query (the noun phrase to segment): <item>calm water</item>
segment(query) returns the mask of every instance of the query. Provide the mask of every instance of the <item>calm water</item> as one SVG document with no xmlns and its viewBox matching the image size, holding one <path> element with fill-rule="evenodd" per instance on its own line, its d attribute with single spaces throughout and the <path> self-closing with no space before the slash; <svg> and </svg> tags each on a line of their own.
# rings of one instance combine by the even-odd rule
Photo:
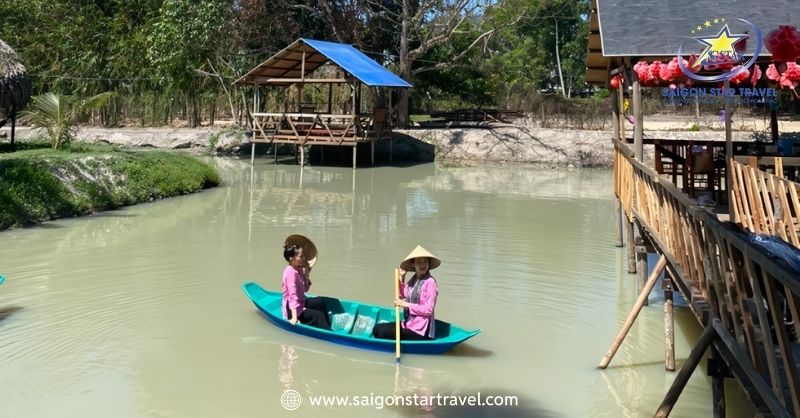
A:
<svg viewBox="0 0 800 418">
<path fill-rule="evenodd" d="M 651 417 L 676 374 L 664 372 L 663 310 L 658 302 L 645 309 L 608 371 L 595 370 L 634 301 L 636 278 L 625 273 L 623 251 L 614 247 L 611 172 L 602 170 L 552 171 L 509 166 L 486 168 L 437 168 L 430 164 L 403 168 L 352 169 L 277 165 L 261 159 L 253 169 L 245 161 L 215 160 L 226 180 L 223 188 L 79 219 L 52 222 L 40 227 L 0 233 L 0 272 L 8 277 L 0 291 L 0 417 L 97 417 L 438 416 Z M 280 288 L 283 239 L 292 232 L 312 236 L 321 254 L 312 278 L 315 293 L 388 305 L 393 297 L 392 270 L 418 242 L 444 260 L 435 272 L 440 291 L 436 317 L 484 332 L 445 356 L 405 356 L 398 372 L 392 355 L 343 347 L 281 331 L 258 315 L 239 287 L 251 279 L 268 288 Z M 476 395 L 517 395 L 518 407 L 310 407 L 310 395 Z M 703 370 L 697 371 L 678 402 L 673 417 L 711 416 L 710 383 Z M 680 365 L 701 332 L 687 310 L 677 310 L 676 349 Z M 728 391 L 729 415 L 752 416 L 732 380 Z M 279 401 L 285 389 L 295 389 L 303 399 L 299 410 L 286 412 Z"/>
</svg>

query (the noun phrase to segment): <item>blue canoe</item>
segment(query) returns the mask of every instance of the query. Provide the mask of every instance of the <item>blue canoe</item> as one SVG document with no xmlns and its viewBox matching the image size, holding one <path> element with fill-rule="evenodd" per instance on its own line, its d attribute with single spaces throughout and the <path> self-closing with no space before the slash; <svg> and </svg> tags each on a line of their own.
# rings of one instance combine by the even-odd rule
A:
<svg viewBox="0 0 800 418">
<path fill-rule="evenodd" d="M 325 330 L 301 324 L 293 325 L 281 315 L 282 296 L 280 292 L 267 291 L 257 284 L 251 282 L 243 285 L 243 290 L 262 314 L 279 327 L 291 332 L 353 347 L 390 352 L 395 352 L 395 340 L 374 339 L 371 334 L 375 324 L 395 321 L 395 309 L 375 306 L 353 301 L 341 300 L 336 303 L 328 303 L 329 314 L 332 330 Z M 436 339 L 421 341 L 401 341 L 401 353 L 418 354 L 441 354 L 450 350 L 455 346 L 480 333 L 480 330 L 469 331 L 443 321 L 436 320 Z"/>
<path fill-rule="evenodd" d="M 0 284 L 2 284 L 5 280 L 5 276 L 1 275 L 0 276 Z"/>
</svg>

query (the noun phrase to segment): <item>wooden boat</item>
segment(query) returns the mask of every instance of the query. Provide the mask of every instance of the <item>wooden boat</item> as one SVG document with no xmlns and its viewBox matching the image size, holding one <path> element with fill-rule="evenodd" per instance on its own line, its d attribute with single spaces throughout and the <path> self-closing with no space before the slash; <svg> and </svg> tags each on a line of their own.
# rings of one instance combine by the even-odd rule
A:
<svg viewBox="0 0 800 418">
<path fill-rule="evenodd" d="M 243 285 L 243 290 L 262 314 L 279 327 L 291 332 L 353 347 L 390 352 L 395 352 L 395 340 L 376 339 L 372 337 L 372 330 L 376 324 L 395 321 L 395 312 L 393 308 L 386 308 L 353 301 L 341 300 L 336 303 L 327 303 L 332 330 L 326 330 L 301 324 L 292 325 L 281 313 L 282 293 L 265 290 L 257 284 L 251 282 Z M 436 338 L 432 340 L 414 341 L 401 341 L 401 352 L 411 354 L 441 354 L 450 350 L 457 345 L 480 333 L 480 329 L 469 331 L 443 321 L 436 320 Z"/>
</svg>

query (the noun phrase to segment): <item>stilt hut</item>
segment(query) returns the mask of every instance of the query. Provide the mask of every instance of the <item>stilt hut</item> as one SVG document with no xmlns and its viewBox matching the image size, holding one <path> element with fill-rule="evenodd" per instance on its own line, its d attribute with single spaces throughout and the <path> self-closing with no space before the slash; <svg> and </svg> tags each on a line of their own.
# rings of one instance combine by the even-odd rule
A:
<svg viewBox="0 0 800 418">
<path fill-rule="evenodd" d="M 19 60 L 18 56 L 14 50 L 0 39 L 0 110 L 2 110 L 2 119 L 0 119 L 0 127 L 10 122 L 11 126 L 10 141 L 13 147 L 15 138 L 16 118 L 18 112 L 26 105 L 30 98 L 31 86 L 30 78 L 28 77 L 26 69 Z"/>
<path fill-rule="evenodd" d="M 352 147 L 354 168 L 356 165 L 356 149 L 359 144 L 369 143 L 371 153 L 371 162 L 374 163 L 375 142 L 389 140 L 391 149 L 391 131 L 394 123 L 391 110 L 391 88 L 411 88 L 410 84 L 350 45 L 310 39 L 301 38 L 257 66 L 234 83 L 239 86 L 255 86 L 254 107 L 251 120 L 251 162 L 254 157 L 256 143 L 277 144 L 293 144 L 299 147 L 301 164 L 305 163 L 305 145 Z M 291 109 L 285 101 L 282 109 L 262 109 L 259 92 L 261 86 L 281 86 L 287 89 L 297 88 L 298 98 Z M 320 109 L 315 106 L 305 106 L 303 102 L 303 89 L 306 84 L 327 85 L 328 91 L 327 108 Z M 337 112 L 333 106 L 333 85 L 345 85 L 349 87 L 350 96 L 348 113 L 341 109 Z M 362 86 L 377 89 L 389 89 L 378 96 L 386 99 L 373 104 L 371 111 L 362 113 Z M 317 69 L 327 65 L 337 68 L 334 77 L 308 76 L 321 73 Z"/>
</svg>

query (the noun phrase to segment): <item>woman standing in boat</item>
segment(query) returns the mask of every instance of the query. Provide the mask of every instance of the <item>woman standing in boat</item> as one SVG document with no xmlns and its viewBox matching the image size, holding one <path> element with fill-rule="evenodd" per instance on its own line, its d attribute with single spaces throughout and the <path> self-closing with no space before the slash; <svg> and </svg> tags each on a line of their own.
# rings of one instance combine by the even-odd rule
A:
<svg viewBox="0 0 800 418">
<path fill-rule="evenodd" d="M 324 299 L 320 297 L 305 299 L 305 294 L 311 287 L 310 275 L 311 267 L 306 260 L 302 246 L 287 241 L 284 246 L 284 257 L 288 263 L 287 267 L 283 270 L 282 287 L 283 294 L 282 303 L 284 316 L 293 326 L 298 322 L 319 328 L 331 330 Z"/>
<path fill-rule="evenodd" d="M 441 261 L 421 246 L 417 246 L 403 261 L 400 265 L 400 298 L 395 301 L 395 305 L 404 308 L 404 319 L 401 323 L 401 340 L 423 340 L 435 338 L 435 322 L 434 313 L 438 292 L 436 280 L 431 276 L 430 271 L 440 265 Z M 383 323 L 375 326 L 373 330 L 373 337 L 383 339 L 395 339 L 395 323 Z M 415 272 L 410 280 L 406 283 L 405 276 L 410 271 Z"/>
</svg>

